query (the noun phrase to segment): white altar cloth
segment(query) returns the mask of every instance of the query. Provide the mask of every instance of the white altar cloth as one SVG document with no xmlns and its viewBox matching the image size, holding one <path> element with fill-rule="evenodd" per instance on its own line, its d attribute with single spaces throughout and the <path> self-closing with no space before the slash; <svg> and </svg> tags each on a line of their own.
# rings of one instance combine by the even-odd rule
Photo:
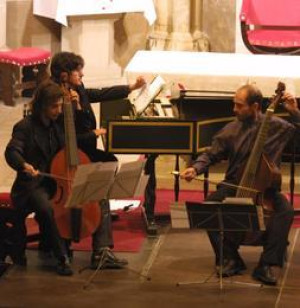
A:
<svg viewBox="0 0 300 308">
<path fill-rule="evenodd" d="M 274 94 L 278 81 L 286 82 L 287 90 L 300 98 L 300 56 L 259 55 L 249 54 L 227 53 L 199 52 L 161 51 L 138 51 L 130 61 L 125 70 L 128 81 L 132 81 L 139 75 L 144 75 L 148 80 L 159 74 L 170 84 L 177 86 L 177 82 L 183 84 L 186 89 L 217 91 L 234 91 L 243 84 L 248 83 L 256 83 L 266 97 Z"/>
<path fill-rule="evenodd" d="M 142 12 L 150 25 L 154 23 L 156 16 L 155 8 L 152 0 L 79 0 L 33 0 L 33 14 L 41 16 L 51 18 L 64 25 L 67 26 L 67 17 L 70 16 L 88 15 L 107 14 L 113 14 L 131 12 Z"/>
</svg>

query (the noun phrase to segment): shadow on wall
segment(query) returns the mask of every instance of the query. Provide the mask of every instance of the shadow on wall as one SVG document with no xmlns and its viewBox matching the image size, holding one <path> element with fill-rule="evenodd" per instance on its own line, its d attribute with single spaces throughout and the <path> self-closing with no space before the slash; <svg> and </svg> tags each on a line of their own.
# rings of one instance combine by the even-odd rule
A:
<svg viewBox="0 0 300 308">
<path fill-rule="evenodd" d="M 21 1 L 7 1 L 7 46 L 11 48 L 17 48 L 23 46 L 33 46 L 48 49 L 52 54 L 60 50 L 60 44 L 61 28 L 59 24 L 53 20 L 33 15 L 33 5 L 32 0 L 25 0 Z"/>
<path fill-rule="evenodd" d="M 135 53 L 139 50 L 146 50 L 146 45 L 147 37 L 150 31 L 150 27 L 142 14 L 138 13 L 132 13 L 130 14 L 123 14 L 123 16 L 114 23 L 114 31 L 115 35 L 114 46 L 114 60 L 124 69 L 128 63 Z"/>
<path fill-rule="evenodd" d="M 216 52 L 235 52 L 235 27 L 236 23 L 235 20 L 236 0 L 203 0 L 203 32 L 207 34 L 209 38 L 210 42 L 210 47 L 211 51 Z"/>
</svg>

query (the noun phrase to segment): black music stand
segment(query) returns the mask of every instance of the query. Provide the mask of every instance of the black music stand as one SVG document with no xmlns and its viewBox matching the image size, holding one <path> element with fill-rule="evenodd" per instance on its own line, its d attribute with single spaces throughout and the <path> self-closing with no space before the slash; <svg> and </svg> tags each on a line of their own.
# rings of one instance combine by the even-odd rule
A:
<svg viewBox="0 0 300 308">
<path fill-rule="evenodd" d="M 68 205 L 85 203 L 87 201 L 97 201 L 102 202 L 101 207 L 109 211 L 109 199 L 118 199 L 131 198 L 141 196 L 145 189 L 149 177 L 144 174 L 145 161 L 134 161 L 131 162 L 120 164 L 119 169 L 117 162 L 100 162 L 87 165 L 82 165 L 77 170 L 77 179 L 75 176 L 73 183 L 71 196 L 68 201 Z M 93 279 L 102 268 L 104 264 L 109 257 L 109 249 L 104 249 L 102 256 L 98 262 L 97 268 L 85 283 L 83 287 L 85 289 L 89 286 Z M 129 270 L 149 280 L 151 279 L 131 269 Z M 85 267 L 79 271 L 80 273 L 90 267 Z M 76 202 L 78 198 L 80 202 Z"/>
<path fill-rule="evenodd" d="M 223 288 L 223 249 L 224 231 L 259 231 L 264 230 L 264 226 L 262 213 L 262 209 L 260 206 L 256 206 L 252 204 L 241 204 L 217 202 L 210 202 L 208 201 L 203 203 L 189 202 L 185 203 L 190 229 L 204 229 L 208 231 L 218 231 L 220 235 L 220 244 L 219 249 L 220 253 L 219 264 L 220 262 L 219 273 L 219 282 L 220 290 L 224 289 Z M 209 278 L 200 283 L 205 283 L 211 278 L 212 274 Z M 177 286 L 184 284 L 190 284 L 188 283 L 178 283 Z"/>
</svg>

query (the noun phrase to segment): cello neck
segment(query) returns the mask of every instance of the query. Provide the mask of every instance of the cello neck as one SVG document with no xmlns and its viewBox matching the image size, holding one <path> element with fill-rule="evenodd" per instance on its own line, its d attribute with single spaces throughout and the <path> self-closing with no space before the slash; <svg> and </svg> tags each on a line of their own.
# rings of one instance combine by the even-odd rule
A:
<svg viewBox="0 0 300 308">
<path fill-rule="evenodd" d="M 270 119 L 273 114 L 274 110 L 268 110 L 264 119 L 260 127 L 259 131 L 249 158 L 243 173 L 239 186 L 244 187 L 248 187 L 253 188 L 256 180 L 256 176 L 258 167 L 262 156 L 263 152 L 264 145 L 268 134 L 269 128 Z M 253 193 L 250 191 L 246 191 L 241 188 L 238 188 L 236 196 L 239 197 L 253 197 Z"/>
<path fill-rule="evenodd" d="M 65 137 L 65 141 L 67 160 L 69 162 L 69 166 L 74 167 L 78 165 L 79 161 L 77 147 L 76 133 L 74 119 L 73 112 L 73 108 L 69 98 L 65 96 L 64 101 L 64 117 Z"/>
<path fill-rule="evenodd" d="M 270 121 L 274 113 L 275 109 L 279 103 L 283 95 L 285 88 L 285 83 L 279 82 L 275 91 L 276 95 L 273 99 L 266 112 L 263 121 L 261 125 L 249 158 L 243 173 L 239 186 L 244 187 L 248 187 L 253 188 L 257 179 L 256 178 L 259 166 L 261 161 L 265 143 L 268 136 Z M 246 191 L 239 187 L 236 194 L 237 197 L 254 197 L 253 193 L 250 191 Z"/>
</svg>

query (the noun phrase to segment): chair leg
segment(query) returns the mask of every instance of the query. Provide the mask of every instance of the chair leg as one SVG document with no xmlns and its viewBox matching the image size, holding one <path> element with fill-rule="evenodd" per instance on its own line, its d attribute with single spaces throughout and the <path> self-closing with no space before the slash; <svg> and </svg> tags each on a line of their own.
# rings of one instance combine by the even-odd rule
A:
<svg viewBox="0 0 300 308">
<path fill-rule="evenodd" d="M 1 75 L 2 83 L 2 97 L 5 104 L 6 105 L 11 106 L 15 106 L 14 93 L 14 68 L 12 64 L 1 63 L 0 66 Z"/>
</svg>

